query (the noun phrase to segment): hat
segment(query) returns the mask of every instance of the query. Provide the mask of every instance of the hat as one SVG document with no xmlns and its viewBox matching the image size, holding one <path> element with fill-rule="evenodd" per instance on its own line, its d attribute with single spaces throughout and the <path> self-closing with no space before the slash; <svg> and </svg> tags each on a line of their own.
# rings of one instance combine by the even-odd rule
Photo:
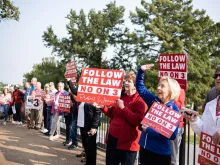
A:
<svg viewBox="0 0 220 165">
<path fill-rule="evenodd" d="M 9 87 L 8 86 L 4 86 L 3 89 L 9 89 Z"/>
</svg>

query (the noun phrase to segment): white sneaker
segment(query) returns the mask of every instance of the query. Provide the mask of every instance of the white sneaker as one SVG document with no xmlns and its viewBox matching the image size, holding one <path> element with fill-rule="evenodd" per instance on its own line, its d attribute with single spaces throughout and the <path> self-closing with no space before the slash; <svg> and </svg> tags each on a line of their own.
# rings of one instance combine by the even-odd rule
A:
<svg viewBox="0 0 220 165">
<path fill-rule="evenodd" d="M 24 123 L 20 122 L 18 123 L 21 125 Z"/>
<path fill-rule="evenodd" d="M 53 140 L 57 139 L 61 136 L 58 135 L 54 135 L 56 136 L 53 136 Z"/>
<path fill-rule="evenodd" d="M 4 122 L 3 125 L 6 125 L 6 122 Z"/>
<path fill-rule="evenodd" d="M 41 130 L 42 133 L 45 133 L 49 131 L 46 129 Z"/>
<path fill-rule="evenodd" d="M 16 121 L 12 121 L 12 124 L 17 124 L 17 122 Z"/>
<path fill-rule="evenodd" d="M 50 135 L 49 140 L 52 141 L 54 140 L 52 135 L 51 137 Z"/>
</svg>

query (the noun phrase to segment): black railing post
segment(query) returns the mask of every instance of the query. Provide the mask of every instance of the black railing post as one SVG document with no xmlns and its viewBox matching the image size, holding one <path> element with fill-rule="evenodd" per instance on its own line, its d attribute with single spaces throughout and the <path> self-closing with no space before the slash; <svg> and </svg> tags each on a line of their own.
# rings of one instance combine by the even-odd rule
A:
<svg viewBox="0 0 220 165">
<path fill-rule="evenodd" d="M 184 118 L 184 131 L 182 135 L 182 138 L 180 146 L 179 157 L 179 165 L 185 165 L 185 152 L 186 154 L 185 150 L 186 146 L 185 148 L 186 138 L 186 122 Z"/>
</svg>

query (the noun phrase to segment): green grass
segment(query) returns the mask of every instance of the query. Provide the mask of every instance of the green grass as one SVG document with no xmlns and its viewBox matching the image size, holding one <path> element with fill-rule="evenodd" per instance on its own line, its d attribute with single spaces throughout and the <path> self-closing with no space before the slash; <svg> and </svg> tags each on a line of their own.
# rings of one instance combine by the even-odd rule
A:
<svg viewBox="0 0 220 165">
<path fill-rule="evenodd" d="M 194 144 L 194 135 L 190 135 L 190 144 Z M 196 135 L 196 144 L 199 144 L 200 140 L 200 137 Z M 186 142 L 188 142 L 188 135 L 186 135 Z"/>
</svg>

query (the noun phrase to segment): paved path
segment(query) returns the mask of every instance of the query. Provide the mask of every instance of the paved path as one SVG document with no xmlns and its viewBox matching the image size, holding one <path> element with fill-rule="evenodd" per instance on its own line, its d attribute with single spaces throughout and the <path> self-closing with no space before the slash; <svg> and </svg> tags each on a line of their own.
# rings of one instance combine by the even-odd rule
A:
<svg viewBox="0 0 220 165">
<path fill-rule="evenodd" d="M 48 141 L 49 137 L 45 136 L 38 131 L 34 130 L 29 130 L 24 126 L 19 126 L 8 123 L 5 127 L 1 121 L 0 124 L 0 165 L 85 165 L 79 161 L 82 159 L 75 156 L 83 150 L 80 146 L 78 149 L 70 151 L 66 147 L 62 145 L 64 138 L 62 137 L 55 141 Z M 105 158 L 103 152 L 98 152 L 97 165 L 104 165 Z"/>
</svg>

